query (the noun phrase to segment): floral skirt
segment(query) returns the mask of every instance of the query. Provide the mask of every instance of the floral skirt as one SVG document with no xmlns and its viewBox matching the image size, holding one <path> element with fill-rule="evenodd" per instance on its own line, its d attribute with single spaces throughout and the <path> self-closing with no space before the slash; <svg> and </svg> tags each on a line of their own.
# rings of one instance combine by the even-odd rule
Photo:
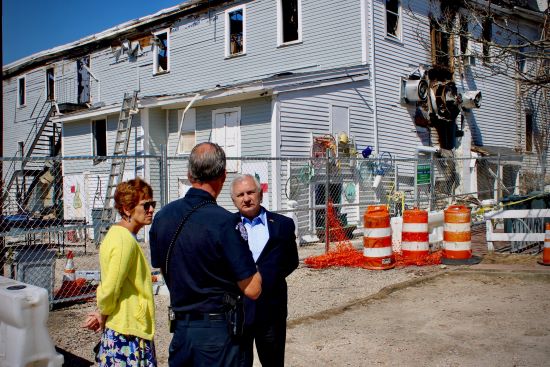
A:
<svg viewBox="0 0 550 367">
<path fill-rule="evenodd" d="M 130 335 L 124 335 L 110 329 L 106 328 L 102 335 L 97 357 L 97 361 L 100 367 L 109 367 L 113 366 L 122 367 L 130 366 L 145 367 L 157 367 L 155 350 L 153 341 Z"/>
</svg>

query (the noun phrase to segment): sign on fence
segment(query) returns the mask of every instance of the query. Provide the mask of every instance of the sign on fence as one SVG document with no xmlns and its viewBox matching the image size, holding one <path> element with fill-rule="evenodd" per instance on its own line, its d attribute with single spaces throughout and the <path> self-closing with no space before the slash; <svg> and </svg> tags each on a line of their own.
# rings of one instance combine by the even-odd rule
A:
<svg viewBox="0 0 550 367">
<path fill-rule="evenodd" d="M 416 174 L 417 178 L 417 185 L 430 184 L 431 182 L 431 168 L 430 164 L 418 164 L 417 166 L 417 170 Z"/>
</svg>

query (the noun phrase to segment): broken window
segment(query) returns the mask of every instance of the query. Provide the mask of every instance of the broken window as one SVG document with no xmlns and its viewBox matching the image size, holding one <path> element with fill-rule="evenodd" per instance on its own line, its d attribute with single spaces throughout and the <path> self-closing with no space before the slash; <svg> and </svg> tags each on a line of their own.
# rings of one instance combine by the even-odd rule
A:
<svg viewBox="0 0 550 367">
<path fill-rule="evenodd" d="M 300 41 L 300 0 L 279 0 L 279 34 L 280 32 L 279 43 L 282 44 L 296 41 Z"/>
<path fill-rule="evenodd" d="M 525 116 L 525 150 L 528 152 L 532 152 L 533 148 L 533 118 L 532 114 L 528 112 Z"/>
<path fill-rule="evenodd" d="M 26 102 L 26 77 L 22 77 L 18 79 L 17 89 L 18 91 L 18 97 L 17 102 L 18 100 L 18 106 L 25 106 Z"/>
<path fill-rule="evenodd" d="M 447 31 L 445 30 L 443 25 L 434 19 L 432 19 L 430 23 L 430 27 L 432 59 L 432 65 L 448 68 L 451 73 L 454 72 L 454 65 L 453 54 L 454 44 L 453 39 Z"/>
<path fill-rule="evenodd" d="M 93 121 L 92 125 L 93 135 L 93 155 L 97 157 L 102 157 L 107 156 L 107 124 L 105 119 L 100 119 L 102 120 L 97 120 Z M 101 160 L 96 158 L 96 163 Z"/>
<path fill-rule="evenodd" d="M 53 68 L 48 68 L 46 71 L 46 96 L 47 100 L 51 101 L 55 99 L 55 81 L 54 68 L 52 67 Z"/>
<path fill-rule="evenodd" d="M 227 49 L 226 56 L 231 56 L 243 54 L 245 53 L 245 11 L 244 7 L 235 9 L 226 12 L 226 45 Z"/>
<path fill-rule="evenodd" d="M 386 31 L 387 35 L 399 38 L 401 38 L 400 25 L 400 0 L 386 0 Z"/>
<path fill-rule="evenodd" d="M 482 50 L 483 56 L 483 62 L 485 63 L 489 63 L 490 61 L 490 43 L 492 39 L 492 25 L 493 23 L 491 18 L 487 17 L 483 22 L 482 38 L 483 42 Z"/>
<path fill-rule="evenodd" d="M 169 35 L 168 31 L 163 31 L 154 34 L 153 41 L 153 55 L 154 59 L 153 62 L 154 74 L 163 73 L 169 71 Z"/>
</svg>

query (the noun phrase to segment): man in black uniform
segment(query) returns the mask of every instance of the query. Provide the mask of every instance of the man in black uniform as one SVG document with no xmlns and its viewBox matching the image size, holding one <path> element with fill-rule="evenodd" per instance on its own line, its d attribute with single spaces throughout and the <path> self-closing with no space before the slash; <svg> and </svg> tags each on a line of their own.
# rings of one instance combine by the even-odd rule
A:
<svg viewBox="0 0 550 367">
<path fill-rule="evenodd" d="M 241 339 L 231 336 L 228 326 L 228 298 L 233 299 L 244 294 L 251 299 L 257 299 L 261 292 L 261 279 L 246 241 L 246 230 L 234 215 L 216 204 L 215 200 L 221 191 L 226 177 L 224 151 L 215 143 L 201 143 L 194 147 L 189 158 L 188 177 L 192 185 L 185 197 L 168 204 L 156 215 L 150 231 L 151 257 L 152 265 L 161 269 L 170 292 L 171 306 L 174 313 L 172 329 L 174 333 L 169 350 L 169 363 L 170 367 L 193 366 L 235 366 L 242 363 Z"/>
</svg>

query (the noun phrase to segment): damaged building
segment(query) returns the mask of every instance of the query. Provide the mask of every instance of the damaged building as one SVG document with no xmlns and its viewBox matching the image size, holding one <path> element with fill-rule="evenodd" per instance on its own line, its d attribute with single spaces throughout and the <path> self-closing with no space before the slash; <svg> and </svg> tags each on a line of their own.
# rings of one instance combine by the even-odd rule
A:
<svg viewBox="0 0 550 367">
<path fill-rule="evenodd" d="M 352 142 L 357 153 L 370 148 L 373 156 L 397 159 L 424 157 L 474 158 L 478 156 L 525 153 L 525 158 L 534 160 L 542 124 L 548 125 L 548 99 L 544 88 L 527 89 L 519 78 L 510 78 L 497 71 L 503 67 L 497 45 L 524 47 L 512 63 L 533 73 L 548 73 L 548 65 L 529 56 L 529 45 L 516 35 L 544 43 L 541 47 L 548 47 L 548 5 L 542 1 L 506 2 L 464 1 L 346 0 L 339 3 L 304 0 L 249 1 L 193 0 L 125 23 L 66 45 L 43 51 L 3 66 L 3 157 L 29 157 L 21 164 L 3 161 L 2 186 L 4 208 L 17 201 L 22 209 L 34 212 L 41 201 L 54 217 L 60 215 L 66 181 L 75 180 L 70 190 L 82 192 L 89 208 L 83 215 L 88 223 L 92 220 L 92 210 L 109 208 L 109 196 L 121 177 L 141 176 L 152 183 L 156 193 L 163 192 L 162 203 L 178 198 L 188 185 L 185 159 L 172 161 L 170 173 L 151 156 L 186 157 L 196 143 L 211 141 L 222 145 L 228 157 L 266 157 L 311 158 L 320 137 L 332 135 L 344 155 L 343 146 Z M 477 176 L 500 174 L 491 167 L 446 164 L 438 169 L 448 172 L 441 189 L 449 194 L 479 192 Z M 284 186 L 296 172 L 276 159 L 268 164 L 265 196 L 270 210 L 287 210 L 289 198 Z M 309 180 L 307 193 L 292 199 L 311 207 L 327 190 L 324 177 Z M 55 161 L 46 165 L 32 157 L 54 157 L 97 156 L 92 160 Z M 362 210 L 357 206 L 346 211 L 348 222 L 360 222 Z M 243 171 L 243 161 L 228 160 L 228 176 Z M 308 212 L 298 219 L 312 230 L 320 223 Z M 341 182 L 331 191 L 345 199 L 348 182 Z M 510 180 L 518 180 L 519 162 L 509 162 Z M 415 173 L 404 171 L 403 185 L 413 186 Z M 219 203 L 231 209 L 229 194 L 224 191 Z M 506 34 L 503 23 L 519 31 L 515 34 Z M 104 220 L 111 218 L 112 212 L 103 212 Z M 56 184 L 59 190 L 47 189 Z"/>
</svg>

